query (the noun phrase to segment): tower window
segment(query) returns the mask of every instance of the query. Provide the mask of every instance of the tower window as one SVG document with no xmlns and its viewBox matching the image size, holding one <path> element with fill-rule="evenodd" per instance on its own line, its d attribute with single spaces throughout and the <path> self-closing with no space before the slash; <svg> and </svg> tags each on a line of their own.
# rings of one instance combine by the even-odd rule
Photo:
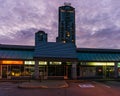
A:
<svg viewBox="0 0 120 96">
<path fill-rule="evenodd" d="M 70 33 L 68 31 L 67 33 L 67 37 L 70 37 Z"/>
<path fill-rule="evenodd" d="M 63 42 L 64 43 L 66 43 L 65 39 Z"/>
</svg>

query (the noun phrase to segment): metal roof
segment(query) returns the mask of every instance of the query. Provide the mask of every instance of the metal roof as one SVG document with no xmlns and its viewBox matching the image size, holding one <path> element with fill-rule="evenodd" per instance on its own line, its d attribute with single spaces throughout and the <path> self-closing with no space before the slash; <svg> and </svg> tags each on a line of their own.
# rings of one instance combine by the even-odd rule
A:
<svg viewBox="0 0 120 96">
<path fill-rule="evenodd" d="M 91 52 L 92 53 L 88 52 L 77 52 L 77 56 L 79 61 L 120 61 L 120 53 L 103 53 L 95 52 L 97 53 Z"/>
<path fill-rule="evenodd" d="M 33 55 L 34 51 L 25 50 L 27 51 L 23 50 L 0 50 L 0 59 L 33 59 Z"/>
<path fill-rule="evenodd" d="M 90 48 L 77 48 L 77 56 L 79 61 L 102 61 L 100 62 L 104 61 L 108 61 L 106 62 L 111 61 L 120 61 L 120 49 L 104 49 Z"/>
<path fill-rule="evenodd" d="M 34 47 L 35 46 L 27 46 L 13 45 L 0 45 L 0 59 L 33 59 Z"/>
<path fill-rule="evenodd" d="M 120 50 L 118 49 L 102 49 L 86 48 L 77 48 L 76 50 L 76 46 L 74 44 L 66 43 L 68 44 L 61 43 L 49 42 L 47 43 L 41 43 L 36 46 L 37 47 L 31 46 L 14 45 L 0 45 L 0 59 L 33 59 L 35 57 L 40 58 L 38 59 L 43 58 L 47 60 L 50 58 L 54 59 L 56 58 L 60 60 L 64 59 L 68 60 L 69 57 L 69 59 L 73 59 L 75 58 L 79 60 L 80 61 L 102 61 L 100 62 L 105 61 L 120 61 Z"/>
</svg>

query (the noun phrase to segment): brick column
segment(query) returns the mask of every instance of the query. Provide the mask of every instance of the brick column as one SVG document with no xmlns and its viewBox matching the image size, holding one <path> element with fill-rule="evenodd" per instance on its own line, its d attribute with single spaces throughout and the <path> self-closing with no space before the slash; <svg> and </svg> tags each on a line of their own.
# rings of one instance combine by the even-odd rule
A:
<svg viewBox="0 0 120 96">
<path fill-rule="evenodd" d="M 118 79 L 118 62 L 115 62 L 114 69 L 115 75 L 114 73 L 116 79 L 117 77 Z"/>
<path fill-rule="evenodd" d="M 2 79 L 2 65 L 0 65 L 0 79 Z"/>
<path fill-rule="evenodd" d="M 35 60 L 35 68 L 34 75 L 34 79 L 39 79 L 39 74 L 40 76 L 39 71 L 39 61 L 37 60 Z"/>
<path fill-rule="evenodd" d="M 72 74 L 72 79 L 77 79 L 77 62 L 73 62 L 72 67 L 72 71 L 71 76 Z"/>
</svg>

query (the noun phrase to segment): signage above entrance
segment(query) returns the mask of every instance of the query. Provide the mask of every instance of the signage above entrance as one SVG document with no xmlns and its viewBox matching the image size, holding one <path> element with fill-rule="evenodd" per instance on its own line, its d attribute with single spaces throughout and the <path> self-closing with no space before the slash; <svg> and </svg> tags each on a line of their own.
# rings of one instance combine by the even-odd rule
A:
<svg viewBox="0 0 120 96">
<path fill-rule="evenodd" d="M 6 60 L 2 60 L 2 64 L 18 64 L 22 65 L 23 63 L 23 61 L 18 61 Z"/>
</svg>

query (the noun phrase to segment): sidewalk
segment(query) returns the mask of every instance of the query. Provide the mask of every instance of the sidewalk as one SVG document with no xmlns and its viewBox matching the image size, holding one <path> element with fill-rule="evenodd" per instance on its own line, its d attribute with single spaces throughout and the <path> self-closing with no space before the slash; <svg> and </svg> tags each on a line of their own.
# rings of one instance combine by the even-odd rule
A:
<svg viewBox="0 0 120 96">
<path fill-rule="evenodd" d="M 19 84 L 18 87 L 21 88 L 63 88 L 68 87 L 68 83 L 67 85 L 66 81 L 62 80 L 45 80 L 40 82 L 40 81 L 33 80 L 29 82 L 24 82 Z"/>
</svg>

